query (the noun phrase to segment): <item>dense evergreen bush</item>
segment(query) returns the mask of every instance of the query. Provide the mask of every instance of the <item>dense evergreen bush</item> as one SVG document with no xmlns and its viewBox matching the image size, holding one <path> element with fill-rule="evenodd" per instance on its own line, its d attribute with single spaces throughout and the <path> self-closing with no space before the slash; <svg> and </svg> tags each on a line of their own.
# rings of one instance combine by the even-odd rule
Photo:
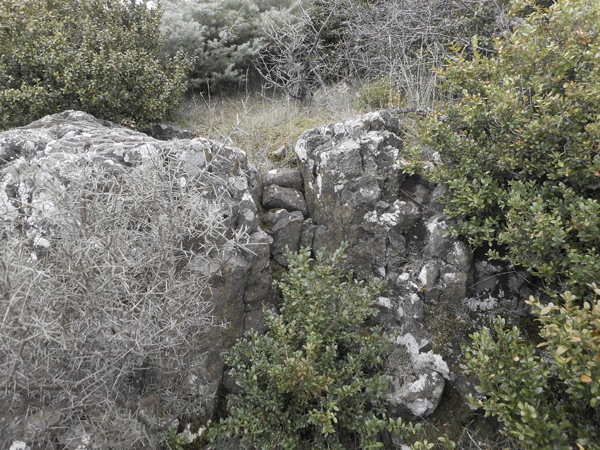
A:
<svg viewBox="0 0 600 450">
<path fill-rule="evenodd" d="M 431 177 L 446 188 L 445 200 L 448 214 L 458 219 L 455 230 L 466 235 L 475 246 L 488 244 L 491 255 L 504 255 L 513 264 L 522 266 L 555 287 L 566 286 L 580 295 L 589 292 L 587 284 L 595 281 L 600 270 L 600 128 L 598 124 L 600 105 L 600 7 L 597 2 L 578 0 L 570 2 L 558 1 L 548 9 L 540 8 L 529 2 L 516 1 L 513 6 L 514 16 L 526 8 L 533 12 L 505 39 L 496 39 L 494 57 L 485 57 L 476 52 L 470 60 L 458 54 L 441 73 L 447 89 L 461 99 L 447 106 L 443 114 L 433 115 L 425 124 L 424 141 L 436 167 Z"/>
<path fill-rule="evenodd" d="M 522 265 L 545 283 L 545 291 L 557 303 L 541 304 L 539 300 L 529 299 L 536 317 L 541 322 L 543 342 L 537 346 L 524 342 L 517 328 L 506 330 L 504 320 L 499 320 L 494 333 L 486 328 L 472 336 L 473 342 L 466 352 L 469 368 L 478 376 L 485 398 L 475 403 L 504 422 L 506 432 L 519 440 L 524 449 L 598 449 L 600 440 L 600 328 L 599 290 L 594 283 L 600 271 L 600 128 L 598 124 L 600 105 L 600 5 L 588 0 L 559 0 L 547 9 L 528 1 L 513 1 L 511 16 L 526 16 L 510 35 L 495 39 L 494 54 L 485 56 L 476 51 L 468 57 L 458 53 L 440 73 L 446 89 L 458 99 L 425 121 L 422 145 L 413 153 L 415 166 L 444 187 L 446 212 L 455 219 L 454 231 L 466 235 L 474 246 L 486 246 L 491 256 L 504 258 L 514 265 Z M 569 289 L 559 297 L 558 292 Z"/>
<path fill-rule="evenodd" d="M 161 26 L 161 31 L 165 37 L 163 53 L 171 57 L 182 51 L 196 58 L 190 77 L 190 87 L 195 88 L 224 88 L 245 79 L 246 75 L 255 72 L 253 62 L 257 60 L 259 52 L 266 47 L 267 41 L 261 26 L 263 15 L 267 13 L 275 13 L 289 7 L 293 0 L 225 0 L 217 2 L 210 0 L 200 0 L 192 2 L 185 0 L 165 0 L 164 5 L 165 11 Z"/>
<path fill-rule="evenodd" d="M 161 13 L 133 0 L 120 1 L 102 0 L 0 0 L 0 129 L 24 124 L 48 114 L 67 109 L 80 109 L 101 118 L 118 121 L 124 120 L 145 127 L 164 117 L 168 109 L 176 105 L 185 89 L 187 64 L 180 56 L 163 64 L 159 62 L 161 39 L 159 28 Z"/>
<path fill-rule="evenodd" d="M 295 255 L 288 252 L 289 270 L 278 285 L 284 295 L 279 314 L 267 310 L 268 331 L 265 335 L 251 334 L 251 339 L 241 341 L 226 354 L 233 375 L 242 391 L 228 397 L 229 416 L 220 423 L 213 436 L 239 434 L 244 442 L 254 448 L 269 449 L 292 448 L 300 449 L 319 448 L 344 449 L 347 438 L 358 439 L 362 448 L 375 448 L 381 446 L 377 441 L 378 433 L 385 429 L 404 430 L 403 421 L 385 418 L 385 393 L 390 379 L 379 370 L 387 343 L 378 327 L 371 329 L 360 328 L 367 316 L 375 312 L 371 305 L 384 286 L 384 281 L 374 279 L 367 284 L 354 282 L 344 274 L 342 262 L 344 245 L 327 262 L 322 252 L 318 252 L 314 266 L 310 257 L 308 248 Z"/>
</svg>

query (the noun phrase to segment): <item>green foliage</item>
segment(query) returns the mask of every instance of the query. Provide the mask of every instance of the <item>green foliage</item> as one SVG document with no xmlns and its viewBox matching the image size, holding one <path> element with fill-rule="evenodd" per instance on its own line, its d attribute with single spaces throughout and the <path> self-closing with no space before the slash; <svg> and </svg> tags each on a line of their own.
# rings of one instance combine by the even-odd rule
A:
<svg viewBox="0 0 600 450">
<path fill-rule="evenodd" d="M 183 446 L 189 444 L 190 442 L 186 434 L 178 434 L 177 427 L 173 425 L 165 432 L 165 438 L 166 444 L 168 449 L 173 450 L 183 450 Z"/>
<path fill-rule="evenodd" d="M 21 125 L 46 115 L 68 109 L 81 109 L 98 117 L 119 122 L 124 119 L 145 128 L 165 116 L 166 112 L 178 103 L 185 89 L 187 64 L 180 56 L 163 64 L 158 62 L 161 43 L 159 27 L 161 12 L 157 9 L 152 10 L 134 0 L 121 1 L 101 0 L 0 0 L 0 129 Z"/>
<path fill-rule="evenodd" d="M 185 0 L 166 0 L 164 4 L 165 11 L 160 28 L 164 36 L 163 54 L 174 56 L 181 50 L 195 58 L 190 77 L 191 88 L 204 87 L 223 87 L 243 80 L 248 71 L 254 72 L 253 61 L 257 59 L 259 53 L 267 44 L 261 25 L 263 13 L 287 8 L 293 0 L 225 0 L 217 2 L 210 0 L 200 0 L 193 2 Z"/>
<path fill-rule="evenodd" d="M 489 397 L 476 401 L 471 398 L 472 404 L 484 408 L 487 414 L 494 414 L 505 424 L 507 432 L 518 439 L 524 449 L 571 449 L 573 444 L 589 450 L 600 449 L 600 306 L 597 301 L 600 290 L 592 284 L 596 296 L 578 307 L 576 297 L 570 292 L 563 294 L 564 306 L 557 306 L 551 303 L 543 308 L 538 300 L 531 299 L 530 303 L 543 326 L 541 334 L 546 340 L 536 347 L 548 347 L 549 357 L 540 357 L 533 345 L 524 343 L 517 328 L 505 329 L 505 320 L 499 319 L 495 325 L 496 341 L 492 337 L 492 333 L 486 328 L 472 335 L 473 343 L 466 351 L 470 371 L 476 374 L 481 383 L 480 390 Z"/>
<path fill-rule="evenodd" d="M 447 89 L 461 99 L 426 121 L 421 149 L 434 156 L 435 168 L 430 177 L 445 187 L 447 214 L 459 219 L 454 230 L 466 235 L 473 245 L 489 244 L 492 256 L 504 255 L 513 264 L 523 266 L 555 287 L 565 286 L 580 296 L 585 294 L 587 284 L 593 282 L 600 271 L 600 203 L 600 128 L 598 124 L 600 105 L 600 3 L 588 0 L 558 1 L 546 10 L 530 2 L 518 0 L 513 3 L 511 14 L 515 16 L 526 10 L 531 13 L 508 37 L 495 40 L 495 56 L 487 57 L 475 52 L 470 59 L 458 54 L 440 74 Z"/>
<path fill-rule="evenodd" d="M 303 249 L 298 255 L 288 252 L 289 270 L 278 285 L 284 295 L 279 314 L 266 310 L 269 331 L 265 335 L 251 334 L 251 339 L 242 341 L 226 353 L 227 362 L 242 391 L 228 398 L 229 416 L 221 422 L 211 436 L 237 434 L 242 436 L 243 442 L 255 448 L 274 449 L 344 448 L 345 439 L 358 435 L 362 448 L 376 448 L 384 445 L 376 441 L 381 430 L 405 430 L 401 419 L 390 419 L 385 416 L 385 393 L 390 379 L 379 371 L 383 353 L 388 346 L 380 328 L 360 329 L 366 317 L 375 312 L 371 305 L 384 287 L 384 281 L 373 279 L 366 284 L 355 282 L 345 275 L 342 263 L 344 244 L 328 261 L 323 260 L 323 252 L 318 252 L 315 265 L 309 257 L 310 249 Z"/>
</svg>

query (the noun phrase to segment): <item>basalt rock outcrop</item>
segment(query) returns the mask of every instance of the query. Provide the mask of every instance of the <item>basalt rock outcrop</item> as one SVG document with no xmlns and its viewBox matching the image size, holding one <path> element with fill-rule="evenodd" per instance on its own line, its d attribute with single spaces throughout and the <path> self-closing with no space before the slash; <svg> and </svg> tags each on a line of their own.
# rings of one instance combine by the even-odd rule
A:
<svg viewBox="0 0 600 450">
<path fill-rule="evenodd" d="M 449 223 L 438 200 L 442 192 L 430 181 L 403 171 L 403 140 L 398 119 L 385 110 L 306 131 L 295 145 L 299 169 L 277 169 L 261 176 L 242 151 L 205 139 L 175 139 L 165 142 L 79 112 L 68 111 L 39 120 L 27 126 L 0 134 L 0 210 L 27 189 L 29 198 L 34 198 L 38 191 L 4 175 L 18 164 L 52 169 L 44 175 L 65 182 L 77 174 L 77 161 L 95 166 L 99 174 L 123 172 L 140 165 L 150 153 L 179 158 L 189 174 L 197 173 L 210 165 L 210 185 L 225 190 L 230 212 L 229 225 L 233 234 L 243 232 L 248 240 L 226 262 L 211 281 L 210 300 L 216 320 L 225 326 L 213 328 L 207 335 L 207 359 L 202 371 L 207 390 L 215 394 L 219 386 L 235 391 L 235 384 L 226 376 L 223 384 L 223 361 L 219 354 L 251 329 L 264 330 L 262 307 L 275 302 L 271 273 L 272 263 L 287 267 L 286 247 L 294 251 L 302 247 L 324 248 L 329 255 L 347 241 L 347 266 L 359 280 L 374 276 L 387 280 L 387 292 L 377 300 L 378 315 L 371 320 L 383 326 L 395 344 L 384 365 L 393 380 L 387 396 L 390 414 L 422 418 L 435 412 L 446 390 L 453 390 L 463 396 L 474 391 L 474 382 L 464 375 L 460 341 L 500 310 L 517 317 L 528 312 L 523 300 L 535 291 L 527 274 L 475 255 L 467 243 L 448 232 Z M 201 258 L 190 263 L 186 270 L 205 275 L 214 269 Z M 265 210 L 259 227 L 258 202 Z M 206 405 L 209 415 L 215 409 L 215 401 Z M 466 406 L 460 404 L 458 416 L 464 415 Z M 32 230 L 36 227 L 36 215 L 32 213 Z"/>
<path fill-rule="evenodd" d="M 403 169 L 403 143 L 398 119 L 385 110 L 306 131 L 297 141 L 296 152 L 304 187 L 295 191 L 304 194 L 307 210 L 298 241 L 299 214 L 293 223 L 288 219 L 290 212 L 280 209 L 269 212 L 267 232 L 275 239 L 272 248 L 274 259 L 281 264 L 281 249 L 302 247 L 323 248 L 330 254 L 344 241 L 348 243 L 347 266 L 359 280 L 373 276 L 387 279 L 388 292 L 378 300 L 379 314 L 373 320 L 384 326 L 395 338 L 395 347 L 388 359 L 385 368 L 394 379 L 387 398 L 391 414 L 409 417 L 425 417 L 435 411 L 446 388 L 465 394 L 474 392 L 474 381 L 464 377 L 460 344 L 470 330 L 478 328 L 483 320 L 503 310 L 517 316 L 525 313 L 524 299 L 531 293 L 527 276 L 503 265 L 480 259 L 475 261 L 470 245 L 448 232 L 449 224 L 439 200 L 441 190 L 421 176 L 407 174 Z"/>
</svg>

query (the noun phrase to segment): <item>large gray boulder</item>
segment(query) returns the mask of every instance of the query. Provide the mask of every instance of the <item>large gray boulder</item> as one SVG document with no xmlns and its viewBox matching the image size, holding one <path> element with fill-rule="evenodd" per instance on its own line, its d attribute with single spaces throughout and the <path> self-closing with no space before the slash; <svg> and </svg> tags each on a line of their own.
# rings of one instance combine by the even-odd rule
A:
<svg viewBox="0 0 600 450">
<path fill-rule="evenodd" d="M 202 188 L 193 198 L 210 205 L 214 213 L 206 213 L 204 222 L 193 224 L 192 228 L 198 232 L 193 239 L 182 235 L 172 242 L 173 256 L 182 251 L 191 256 L 185 266 L 177 268 L 176 276 L 199 281 L 189 293 L 181 292 L 181 308 L 201 294 L 197 324 L 194 317 L 183 317 L 190 332 L 185 339 L 195 342 L 198 359 L 188 362 L 185 377 L 181 381 L 185 395 L 196 393 L 205 400 L 204 405 L 194 405 L 195 410 L 204 409 L 206 419 L 212 415 L 216 407 L 216 394 L 222 382 L 224 363 L 221 353 L 244 335 L 245 328 L 259 329 L 262 325 L 261 307 L 273 301 L 273 290 L 269 262 L 271 238 L 258 227 L 257 203 L 262 191 L 261 176 L 243 151 L 204 138 L 162 141 L 78 111 L 67 111 L 0 134 L 0 239 L 11 239 L 20 236 L 29 243 L 30 261 L 43 261 L 61 236 L 65 236 L 60 217 L 65 217 L 64 226 L 77 226 L 77 216 L 86 212 L 60 203 L 63 195 L 75 186 L 85 187 L 85 196 L 106 193 L 119 197 L 119 185 L 135 175 L 140 180 L 139 191 L 154 181 L 164 183 L 165 189 L 161 194 L 176 201 L 190 183 L 199 181 Z M 138 425 L 151 431 L 166 417 L 169 402 L 160 399 L 152 396 L 144 398 L 143 386 L 158 379 L 178 375 L 152 370 L 152 358 L 159 358 L 158 354 L 139 362 L 142 379 L 133 373 L 115 381 L 115 391 L 106 395 L 107 402 L 116 397 L 116 408 L 121 408 L 133 428 Z M 25 386 L 0 402 L 14 405 L 14 409 L 0 417 L 0 442 L 30 438 L 27 399 L 20 397 Z M 158 203 L 140 193 L 147 203 L 136 216 L 137 205 L 124 197 L 122 203 L 131 214 L 131 220 L 123 226 L 143 232 L 147 224 L 169 225 L 169 217 L 177 218 L 186 213 L 185 205 L 169 211 L 161 210 Z M 179 326 L 168 317 L 178 317 L 179 305 L 173 305 L 166 316 L 148 317 L 148 321 L 163 321 L 174 330 Z M 60 428 L 55 426 L 56 439 L 62 441 L 75 432 L 75 428 L 68 429 L 68 417 L 62 415 Z M 158 295 L 170 280 L 150 280 L 148 290 L 155 289 Z M 103 412 L 101 404 L 88 412 L 84 401 L 81 412 L 92 418 Z M 168 180 L 157 179 L 153 167 L 157 164 L 162 168 L 167 167 Z M 107 332 L 100 327 L 93 333 L 122 333 L 108 324 Z M 155 340 L 171 339 L 166 327 L 164 333 L 159 330 Z M 49 406 L 44 417 L 54 417 L 57 410 Z M 132 249 L 114 248 L 116 255 Z M 122 276 L 116 266 L 113 281 Z M 48 405 L 53 405 L 51 395 L 46 392 Z M 91 253 L 99 243 L 84 251 Z M 92 429 L 83 421 L 85 430 Z"/>
</svg>

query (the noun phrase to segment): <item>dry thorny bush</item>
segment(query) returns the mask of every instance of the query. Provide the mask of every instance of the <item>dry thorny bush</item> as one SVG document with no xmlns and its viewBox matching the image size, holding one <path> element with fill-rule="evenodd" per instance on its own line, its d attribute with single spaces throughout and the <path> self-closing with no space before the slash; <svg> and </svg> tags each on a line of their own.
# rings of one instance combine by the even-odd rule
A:
<svg viewBox="0 0 600 450">
<path fill-rule="evenodd" d="M 473 1 L 469 0 L 401 0 L 373 1 L 321 0 L 313 3 L 298 2 L 288 15 L 267 17 L 262 24 L 263 31 L 270 41 L 270 46 L 261 53 L 261 59 L 257 66 L 268 88 L 276 88 L 308 104 L 316 91 L 338 82 L 361 84 L 374 80 L 387 79 L 403 94 L 406 105 L 415 107 L 431 106 L 437 99 L 433 89 L 436 80 L 435 71 L 448 55 L 447 48 L 451 44 L 469 48 L 473 33 L 489 37 L 507 29 L 506 0 Z"/>
<path fill-rule="evenodd" d="M 9 445 L 13 438 L 35 443 L 34 448 L 47 448 L 53 445 L 69 448 L 88 443 L 87 448 L 135 448 L 141 446 L 156 446 L 164 429 L 178 417 L 202 414 L 202 402 L 207 400 L 202 381 L 202 335 L 209 327 L 216 326 L 207 297 L 208 278 L 244 238 L 243 231 L 233 232 L 227 222 L 226 186 L 187 177 L 176 161 L 151 159 L 123 174 L 99 173 L 89 166 L 80 166 L 79 176 L 63 183 L 48 177 L 25 163 L 17 196 L 0 198 L 0 405 L 0 441 Z M 185 267 L 194 257 L 204 260 L 197 266 L 210 268 L 203 274 L 193 273 Z"/>
</svg>

